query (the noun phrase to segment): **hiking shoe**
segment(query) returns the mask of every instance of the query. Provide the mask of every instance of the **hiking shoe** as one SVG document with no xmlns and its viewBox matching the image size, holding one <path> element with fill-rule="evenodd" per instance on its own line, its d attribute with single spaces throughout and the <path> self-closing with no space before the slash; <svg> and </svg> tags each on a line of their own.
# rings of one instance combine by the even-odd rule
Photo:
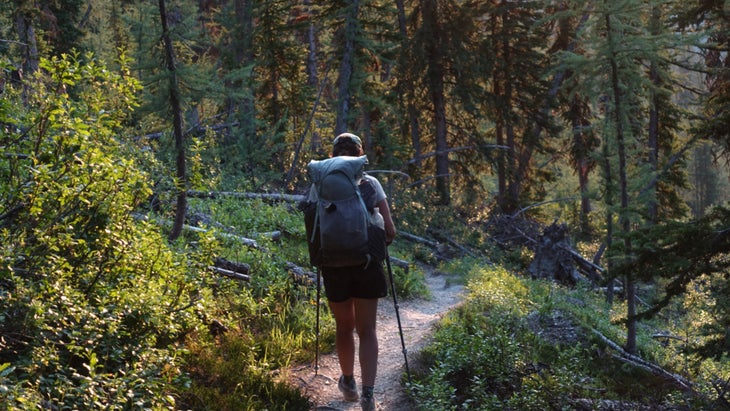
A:
<svg viewBox="0 0 730 411">
<path fill-rule="evenodd" d="M 363 397 L 360 402 L 361 406 L 362 411 L 375 411 L 376 409 L 376 403 L 374 397 L 370 396 L 368 397 Z"/>
<path fill-rule="evenodd" d="M 353 378 L 349 383 L 345 382 L 344 374 L 339 379 L 338 385 L 338 389 L 342 392 L 343 396 L 346 401 L 353 402 L 357 401 L 359 397 L 357 390 L 356 384 Z"/>
</svg>

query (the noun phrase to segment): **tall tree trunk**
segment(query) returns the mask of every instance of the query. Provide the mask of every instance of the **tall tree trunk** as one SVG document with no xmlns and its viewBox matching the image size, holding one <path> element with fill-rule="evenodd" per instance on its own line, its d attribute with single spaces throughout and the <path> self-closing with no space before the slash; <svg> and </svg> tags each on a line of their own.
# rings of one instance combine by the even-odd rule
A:
<svg viewBox="0 0 730 411">
<path fill-rule="evenodd" d="M 429 27 L 430 38 L 425 46 L 426 54 L 428 60 L 427 81 L 432 106 L 435 135 L 436 161 L 436 183 L 439 196 L 438 203 L 442 205 L 450 205 L 449 165 L 447 136 L 446 105 L 444 86 L 445 70 L 442 51 L 442 43 L 443 34 L 439 21 L 437 0 L 422 0 L 421 5 L 424 26 Z"/>
<path fill-rule="evenodd" d="M 337 83 L 338 87 L 338 98 L 337 103 L 335 133 L 336 135 L 348 131 L 348 120 L 350 113 L 350 100 L 351 94 L 350 85 L 354 68 L 355 41 L 357 35 L 357 31 L 359 8 L 359 0 L 353 0 L 347 8 L 344 25 L 342 56 Z"/>
<path fill-rule="evenodd" d="M 421 167 L 421 160 L 422 150 L 418 112 L 415 103 L 414 83 L 410 73 L 406 73 L 405 70 L 397 84 L 399 89 L 397 95 L 402 96 L 405 100 L 407 119 L 407 123 L 404 124 L 404 130 L 408 130 L 413 152 L 413 158 L 418 160 L 413 164 L 420 173 Z M 405 43 L 408 38 L 404 0 L 396 0 L 396 4 L 398 12 L 398 16 L 399 32 L 401 36 L 401 43 Z"/>
<path fill-rule="evenodd" d="M 507 172 L 507 156 L 511 155 L 511 149 L 499 151 L 496 160 L 498 187 L 497 201 L 500 211 L 508 213 L 507 183 L 508 179 Z M 506 147 L 504 134 L 505 124 L 504 111 L 500 109 L 496 109 L 494 115 L 496 144 L 500 147 Z M 497 98 L 503 95 L 503 70 L 498 69 L 494 71 L 492 82 L 492 94 Z M 491 35 L 494 39 L 498 37 L 498 29 L 499 25 L 496 17 L 491 17 Z M 503 49 L 495 47 L 495 59 L 498 61 L 503 61 L 501 54 Z"/>
<path fill-rule="evenodd" d="M 169 31 L 165 0 L 159 0 L 159 10 L 162 28 L 162 39 L 164 44 L 165 56 L 169 79 L 169 101 L 172 112 L 173 120 L 173 131 L 175 143 L 176 155 L 176 179 L 177 197 L 176 212 L 173 226 L 168 238 L 172 241 L 177 239 L 181 233 L 184 223 L 187 205 L 187 188 L 186 167 L 185 148 L 183 131 L 181 101 L 178 85 L 175 57 L 173 46 Z"/>
<path fill-rule="evenodd" d="M 611 16 L 608 12 L 605 17 L 607 39 L 610 49 L 611 80 L 614 102 L 613 112 L 616 131 L 619 181 L 620 191 L 620 201 L 619 222 L 624 239 L 624 254 L 628 256 L 631 252 L 631 241 L 628 235 L 630 231 L 628 189 L 625 140 L 623 116 L 622 97 L 619 80 L 615 34 L 612 30 Z M 627 301 L 627 337 L 625 350 L 634 355 L 636 351 L 636 306 L 635 283 L 632 275 L 628 274 L 625 279 L 625 289 Z"/>
<path fill-rule="evenodd" d="M 22 50 L 23 62 L 21 75 L 26 78 L 30 78 L 39 68 L 39 53 L 37 43 L 37 39 L 31 14 L 25 12 L 21 2 L 17 2 L 16 6 L 19 11 L 15 17 L 16 28 L 19 41 L 23 45 Z M 26 100 L 29 93 L 30 81 L 23 84 L 23 99 Z"/>
<path fill-rule="evenodd" d="M 238 67 L 247 67 L 253 64 L 254 60 L 253 45 L 253 0 L 235 0 L 235 8 L 236 24 L 238 32 L 236 36 L 238 41 L 234 44 L 235 50 L 235 60 Z M 238 82 L 235 86 L 250 91 L 244 94 L 240 102 L 235 100 L 231 99 L 229 103 L 229 114 L 234 112 L 236 108 L 240 108 L 238 115 L 240 127 L 242 132 L 242 138 L 246 139 L 250 139 L 254 138 L 256 130 L 255 125 L 256 116 L 254 98 L 254 93 L 251 76 L 242 82 Z"/>
<path fill-rule="evenodd" d="M 319 85 L 317 62 L 318 62 L 317 56 L 318 46 L 317 31 L 314 23 L 315 19 L 313 13 L 316 13 L 311 8 L 312 0 L 304 0 L 305 12 L 309 14 L 309 19 L 310 23 L 308 26 L 306 36 L 308 48 L 307 60 L 306 64 L 307 82 L 308 86 L 313 90 L 317 89 Z M 310 149 L 316 152 L 320 150 L 322 146 L 321 136 L 318 131 L 320 127 L 314 127 L 312 133 L 310 145 Z M 313 119 L 309 121 L 317 121 Z"/>
<path fill-rule="evenodd" d="M 651 97 L 649 113 L 649 125 L 647 146 L 648 152 L 648 161 L 652 175 L 656 174 L 658 170 L 659 130 L 659 121 L 658 102 L 659 96 L 657 92 L 652 92 Z M 647 206 L 647 218 L 651 224 L 656 224 L 658 216 L 658 208 L 657 193 L 658 187 L 656 181 L 653 181 L 651 189 L 652 193 Z M 661 24 L 661 11 L 659 6 L 655 5 L 652 10 L 650 26 L 652 35 L 659 35 Z M 658 73 L 657 62 L 651 61 L 649 71 L 649 76 L 651 83 L 658 87 L 661 82 Z"/>
<path fill-rule="evenodd" d="M 580 203 L 580 211 L 579 220 L 582 234 L 589 234 L 591 230 L 589 215 L 591 211 L 591 207 L 589 191 L 589 176 L 594 164 L 590 157 L 590 152 L 592 149 L 592 140 L 591 131 L 587 131 L 590 125 L 590 121 L 587 117 L 588 111 L 584 103 L 579 96 L 574 96 L 571 102 L 570 117 L 573 134 L 573 151 L 576 170 L 579 180 L 579 191 L 581 196 Z"/>
<path fill-rule="evenodd" d="M 510 51 L 511 47 L 509 37 L 502 33 L 503 42 L 500 46 L 503 69 L 503 89 L 504 93 L 502 97 L 502 114 L 501 118 L 503 122 L 506 139 L 506 145 L 508 148 L 506 160 L 507 188 L 507 198 L 504 211 L 511 213 L 517 210 L 519 206 L 519 199 L 522 189 L 522 183 L 520 180 L 520 176 L 517 172 L 518 162 L 518 151 L 512 114 L 513 94 L 512 82 L 507 71 L 512 65 L 511 60 L 512 56 Z M 503 32 L 507 24 L 503 18 L 502 24 Z M 502 0 L 502 6 L 506 2 Z"/>
<path fill-rule="evenodd" d="M 603 152 L 604 164 L 603 162 L 605 184 L 606 190 L 605 194 L 606 212 L 606 249 L 612 250 L 614 229 L 614 215 L 613 211 L 614 205 L 614 196 L 615 198 L 612 170 L 608 145 L 605 141 L 603 147 Z M 615 279 L 609 278 L 606 289 L 606 299 L 609 306 L 613 305 Z M 609 274 L 613 265 L 613 258 L 608 257 L 606 267 Z"/>
</svg>

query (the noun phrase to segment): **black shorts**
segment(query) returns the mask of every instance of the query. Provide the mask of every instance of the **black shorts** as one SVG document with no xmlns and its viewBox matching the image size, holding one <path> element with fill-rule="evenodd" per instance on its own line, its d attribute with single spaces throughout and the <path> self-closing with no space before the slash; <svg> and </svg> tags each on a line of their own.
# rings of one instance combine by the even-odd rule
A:
<svg viewBox="0 0 730 411">
<path fill-rule="evenodd" d="M 371 263 L 365 270 L 362 266 L 346 267 L 322 267 L 321 270 L 327 298 L 330 302 L 343 302 L 350 298 L 363 298 L 368 299 L 385 297 L 387 294 L 387 286 L 383 262 Z"/>
</svg>

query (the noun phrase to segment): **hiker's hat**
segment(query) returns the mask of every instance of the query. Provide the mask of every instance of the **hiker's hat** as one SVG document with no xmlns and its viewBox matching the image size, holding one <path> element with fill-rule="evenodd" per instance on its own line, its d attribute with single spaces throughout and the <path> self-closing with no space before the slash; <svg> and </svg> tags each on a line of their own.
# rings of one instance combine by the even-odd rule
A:
<svg viewBox="0 0 730 411">
<path fill-rule="evenodd" d="M 351 133 L 342 133 L 335 138 L 332 145 L 336 145 L 340 142 L 349 140 L 353 142 L 357 145 L 361 147 L 362 147 L 362 142 L 360 138 L 356 135 Z"/>
</svg>

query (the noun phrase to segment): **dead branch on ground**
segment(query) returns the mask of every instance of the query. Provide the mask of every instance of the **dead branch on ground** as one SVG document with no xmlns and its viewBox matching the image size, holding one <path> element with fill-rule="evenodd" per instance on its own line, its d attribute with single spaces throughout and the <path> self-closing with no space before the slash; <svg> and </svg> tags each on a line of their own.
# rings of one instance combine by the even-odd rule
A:
<svg viewBox="0 0 730 411">
<path fill-rule="evenodd" d="M 612 354 L 613 357 L 618 360 L 644 370 L 658 376 L 664 377 L 674 382 L 683 389 L 694 392 L 693 383 L 680 375 L 671 372 L 664 369 L 658 365 L 645 360 L 635 355 L 626 352 L 621 346 L 604 335 L 596 329 L 592 329 L 592 332 L 608 346 L 617 352 L 617 354 Z"/>
</svg>

